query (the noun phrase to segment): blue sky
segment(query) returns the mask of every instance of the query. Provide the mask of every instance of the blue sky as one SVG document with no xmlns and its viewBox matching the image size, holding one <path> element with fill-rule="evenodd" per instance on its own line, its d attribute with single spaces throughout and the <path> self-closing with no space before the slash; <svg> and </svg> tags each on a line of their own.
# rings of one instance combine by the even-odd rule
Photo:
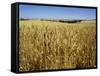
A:
<svg viewBox="0 0 100 76">
<path fill-rule="evenodd" d="M 51 19 L 96 19 L 96 9 L 82 8 L 78 8 L 64 7 L 58 7 L 48 6 L 44 6 L 30 5 L 20 5 L 19 8 L 19 18 L 36 18 Z"/>
</svg>

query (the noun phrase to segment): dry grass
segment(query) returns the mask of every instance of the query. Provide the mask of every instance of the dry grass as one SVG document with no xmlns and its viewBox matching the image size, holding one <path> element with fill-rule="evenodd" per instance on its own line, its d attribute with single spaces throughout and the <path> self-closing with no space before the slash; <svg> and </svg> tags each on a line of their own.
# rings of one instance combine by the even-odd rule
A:
<svg viewBox="0 0 100 76">
<path fill-rule="evenodd" d="M 96 67 L 96 24 L 94 23 L 75 23 L 71 24 L 56 22 L 43 21 L 33 20 L 29 20 L 27 21 L 20 21 L 20 34 L 19 38 L 20 42 L 19 47 L 19 62 L 20 68 L 19 66 L 19 71 L 26 71 L 43 70 L 60 69 L 64 69 L 81 68 Z"/>
</svg>

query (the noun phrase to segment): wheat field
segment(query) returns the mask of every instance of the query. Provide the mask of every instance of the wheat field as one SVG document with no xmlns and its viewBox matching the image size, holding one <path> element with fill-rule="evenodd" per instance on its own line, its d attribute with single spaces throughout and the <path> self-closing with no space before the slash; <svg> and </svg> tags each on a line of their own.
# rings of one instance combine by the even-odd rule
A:
<svg viewBox="0 0 100 76">
<path fill-rule="evenodd" d="M 94 22 L 70 23 L 65 23 L 48 21 L 32 20 L 26 20 L 24 21 L 19 21 L 19 71 L 32 71 L 45 70 L 62 69 L 66 69 L 83 68 L 96 67 L 96 23 Z"/>
</svg>

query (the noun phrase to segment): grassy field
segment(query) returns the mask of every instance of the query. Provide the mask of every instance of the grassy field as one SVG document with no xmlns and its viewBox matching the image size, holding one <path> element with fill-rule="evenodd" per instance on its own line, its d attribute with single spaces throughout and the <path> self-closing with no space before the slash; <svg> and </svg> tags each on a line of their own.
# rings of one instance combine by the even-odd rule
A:
<svg viewBox="0 0 100 76">
<path fill-rule="evenodd" d="M 20 34 L 19 35 L 19 71 L 26 71 L 43 70 L 61 69 L 66 69 L 81 68 L 96 67 L 96 26 L 95 22 L 93 23 L 89 22 L 75 23 L 69 23 L 53 22 L 47 21 L 31 20 L 28 20 L 24 21 L 20 21 L 20 25 L 19 30 Z"/>
</svg>

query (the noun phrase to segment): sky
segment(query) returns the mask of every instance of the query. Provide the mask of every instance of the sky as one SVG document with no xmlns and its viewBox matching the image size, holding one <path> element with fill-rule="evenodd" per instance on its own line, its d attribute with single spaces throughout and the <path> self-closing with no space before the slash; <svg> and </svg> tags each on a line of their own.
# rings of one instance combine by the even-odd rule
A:
<svg viewBox="0 0 100 76">
<path fill-rule="evenodd" d="M 73 7 L 75 8 L 71 7 L 61 7 L 47 6 L 32 5 L 22 5 L 22 3 L 19 7 L 19 18 L 34 19 L 34 18 L 43 19 L 96 19 L 96 9 L 92 8 L 94 9 L 84 8 L 79 8 Z"/>
</svg>

